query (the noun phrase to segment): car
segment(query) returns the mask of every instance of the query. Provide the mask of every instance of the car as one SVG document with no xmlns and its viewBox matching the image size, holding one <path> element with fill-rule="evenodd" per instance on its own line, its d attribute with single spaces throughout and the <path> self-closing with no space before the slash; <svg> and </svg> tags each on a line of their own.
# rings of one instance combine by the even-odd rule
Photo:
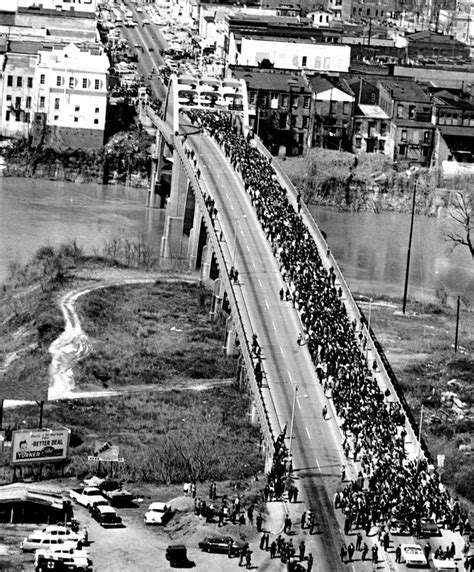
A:
<svg viewBox="0 0 474 572">
<path fill-rule="evenodd" d="M 441 534 L 438 524 L 432 519 L 424 518 L 420 522 L 420 532 L 419 536 L 440 536 Z"/>
<path fill-rule="evenodd" d="M 154 52 L 154 47 L 151 46 L 148 48 L 149 52 Z"/>
<path fill-rule="evenodd" d="M 54 537 L 42 536 L 33 533 L 25 538 L 20 545 L 21 550 L 24 552 L 34 552 L 39 549 L 44 549 L 48 550 L 59 545 L 67 549 L 71 549 L 73 550 L 78 549 L 79 545 L 77 541 L 67 540 L 63 540 L 62 538 Z"/>
<path fill-rule="evenodd" d="M 417 544 L 401 544 L 401 557 L 407 566 L 421 566 L 426 567 L 427 563 L 423 550 L 421 546 Z"/>
<path fill-rule="evenodd" d="M 100 505 L 96 507 L 93 517 L 100 525 L 105 528 L 114 528 L 123 527 L 122 518 L 118 515 L 113 507 L 109 505 Z"/>
<path fill-rule="evenodd" d="M 109 501 L 111 506 L 120 507 L 129 506 L 133 504 L 134 495 L 130 492 L 123 488 L 121 483 L 117 481 L 107 479 L 98 485 L 98 487 L 101 491 L 104 497 Z"/>
<path fill-rule="evenodd" d="M 229 549 L 229 543 L 232 543 L 232 554 L 238 554 L 246 544 L 245 542 L 239 540 L 235 540 L 231 537 L 227 536 L 214 536 L 204 538 L 198 545 L 200 549 L 206 552 L 214 552 L 227 553 Z"/>
<path fill-rule="evenodd" d="M 171 515 L 171 510 L 170 506 L 165 503 L 161 502 L 152 502 L 149 506 L 144 516 L 144 521 L 146 525 L 165 524 L 169 519 Z"/>
<path fill-rule="evenodd" d="M 177 545 L 169 545 L 166 550 L 165 557 L 169 562 L 171 567 L 182 567 L 187 568 L 193 567 L 194 563 L 188 560 L 186 545 L 179 544 Z"/>
<path fill-rule="evenodd" d="M 411 528 L 409 522 L 402 519 L 392 518 L 388 524 L 390 534 L 395 535 L 411 535 Z"/>
<path fill-rule="evenodd" d="M 89 554 L 86 550 L 77 550 L 65 548 L 59 544 L 49 549 L 40 549 L 36 550 L 34 563 L 37 567 L 42 559 L 48 559 L 68 561 L 74 560 L 77 564 L 81 563 L 87 566 L 92 564 Z"/>
<path fill-rule="evenodd" d="M 458 568 L 456 562 L 452 559 L 444 559 L 434 558 L 432 559 L 434 570 L 438 572 L 448 572 L 453 571 L 458 572 Z"/>
</svg>

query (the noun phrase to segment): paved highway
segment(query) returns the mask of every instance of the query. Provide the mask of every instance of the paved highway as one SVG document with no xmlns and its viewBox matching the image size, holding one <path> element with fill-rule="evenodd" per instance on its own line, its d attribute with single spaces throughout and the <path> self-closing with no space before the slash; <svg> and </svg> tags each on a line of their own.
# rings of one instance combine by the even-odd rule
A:
<svg viewBox="0 0 474 572">
<path fill-rule="evenodd" d="M 343 540 L 332 507 L 332 496 L 340 481 L 340 469 L 343 462 L 340 450 L 340 435 L 333 419 L 323 420 L 321 411 L 326 399 L 314 373 L 314 368 L 307 349 L 297 345 L 296 340 L 301 327 L 298 316 L 290 302 L 280 302 L 279 289 L 283 284 L 278 265 L 239 178 L 228 164 L 217 145 L 206 136 L 194 134 L 191 138 L 196 152 L 200 152 L 201 178 L 215 199 L 218 216 L 225 239 L 224 252 L 230 265 L 234 265 L 240 273 L 240 283 L 235 289 L 249 338 L 256 332 L 262 349 L 263 363 L 267 378 L 265 398 L 273 401 L 282 426 L 287 422 L 289 431 L 294 403 L 295 409 L 292 448 L 294 471 L 302 502 L 298 508 L 298 516 L 308 507 L 314 510 L 318 524 L 316 534 L 312 536 L 308 550 L 313 551 L 318 570 L 332 572 L 347 568 L 340 563 L 339 550 Z"/>
</svg>

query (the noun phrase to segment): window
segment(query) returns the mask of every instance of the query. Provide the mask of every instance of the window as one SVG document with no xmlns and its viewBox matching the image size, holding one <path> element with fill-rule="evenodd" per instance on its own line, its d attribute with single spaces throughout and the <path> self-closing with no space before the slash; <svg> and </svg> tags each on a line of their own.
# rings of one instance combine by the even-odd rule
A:
<svg viewBox="0 0 474 572">
<path fill-rule="evenodd" d="M 379 143 L 379 150 L 380 152 L 384 152 L 385 148 L 385 141 L 383 140 L 379 140 L 378 145 Z"/>
<path fill-rule="evenodd" d="M 406 142 L 407 140 L 407 132 L 406 130 L 402 130 L 401 133 L 401 140 L 402 142 Z"/>
<path fill-rule="evenodd" d="M 409 108 L 409 119 L 415 119 L 416 109 L 416 107 L 412 105 L 410 105 Z"/>
<path fill-rule="evenodd" d="M 78 117 L 74 117 L 74 121 L 75 123 L 78 122 Z"/>
<path fill-rule="evenodd" d="M 355 147 L 358 149 L 362 148 L 361 147 L 362 138 L 360 137 L 356 137 L 355 142 Z"/>
<path fill-rule="evenodd" d="M 370 102 L 371 104 L 375 104 L 376 102 L 376 93 L 374 92 L 373 91 L 370 95 Z"/>
<path fill-rule="evenodd" d="M 310 97 L 308 96 L 304 96 L 303 101 L 303 106 L 305 109 L 309 109 L 310 105 Z"/>
<path fill-rule="evenodd" d="M 251 93 L 250 91 L 250 99 L 249 103 L 252 105 L 254 105 L 256 103 L 257 99 L 257 93 L 256 91 L 252 91 Z"/>
<path fill-rule="evenodd" d="M 100 112 L 100 108 L 97 108 L 96 106 L 95 111 L 96 114 Z"/>
<path fill-rule="evenodd" d="M 405 157 L 407 153 L 407 145 L 399 145 L 399 156 L 401 157 Z"/>
<path fill-rule="evenodd" d="M 296 67 L 298 67 L 299 63 L 299 59 L 297 55 L 294 55 L 292 58 L 292 65 Z"/>
<path fill-rule="evenodd" d="M 381 123 L 380 128 L 380 135 L 382 136 L 386 136 L 387 132 L 387 124 L 385 123 Z"/>
<path fill-rule="evenodd" d="M 22 79 L 23 80 L 22 76 L 18 76 L 17 79 L 17 87 L 21 88 L 23 84 L 23 83 Z"/>
<path fill-rule="evenodd" d="M 69 80 L 69 88 L 74 88 L 75 86 L 75 82 L 74 77 L 70 77 Z"/>
<path fill-rule="evenodd" d="M 23 112 L 19 111 L 16 111 L 15 116 L 15 120 L 16 122 L 20 122 L 21 120 L 21 113 Z"/>
<path fill-rule="evenodd" d="M 59 110 L 60 106 L 60 100 L 59 98 L 55 98 L 54 107 L 55 110 Z"/>
<path fill-rule="evenodd" d="M 315 67 L 316 69 L 320 69 L 321 67 L 321 58 L 320 56 L 316 56 L 315 59 Z"/>
<path fill-rule="evenodd" d="M 28 88 L 32 88 L 33 86 L 33 77 L 28 77 L 27 80 L 27 86 Z"/>
<path fill-rule="evenodd" d="M 25 122 L 29 123 L 30 121 L 30 113 L 26 112 L 28 113 L 25 113 Z"/>
<path fill-rule="evenodd" d="M 55 114 L 54 119 L 56 122 L 59 118 L 59 116 L 57 115 L 56 116 Z"/>
<path fill-rule="evenodd" d="M 307 56 L 302 56 L 302 67 L 306 67 L 307 65 Z"/>
<path fill-rule="evenodd" d="M 355 128 L 354 126 L 355 132 L 356 134 L 360 134 L 361 132 L 362 123 L 360 121 L 356 121 L 358 122 L 355 122 Z"/>
<path fill-rule="evenodd" d="M 56 86 L 59 87 L 62 85 L 62 80 L 61 76 L 57 76 L 56 81 Z"/>
<path fill-rule="evenodd" d="M 45 98 L 44 96 L 40 96 L 39 103 L 39 108 L 44 108 L 45 106 Z"/>
<path fill-rule="evenodd" d="M 80 111 L 80 106 L 75 105 L 77 106 L 75 106 L 75 111 L 76 113 Z"/>
<path fill-rule="evenodd" d="M 88 87 L 88 82 L 87 78 L 83 78 L 82 81 L 82 88 L 85 89 Z"/>
<path fill-rule="evenodd" d="M 99 122 L 100 121 L 96 118 L 95 120 L 94 118 L 94 124 L 96 124 L 96 126 Z"/>
<path fill-rule="evenodd" d="M 350 102 L 344 102 L 343 105 L 343 113 L 344 115 L 348 115 L 350 112 Z"/>
<path fill-rule="evenodd" d="M 402 104 L 398 104 L 397 107 L 397 118 L 403 118 L 403 106 Z"/>
<path fill-rule="evenodd" d="M 430 131 L 425 131 L 424 134 L 424 141 L 425 143 L 429 143 L 430 141 Z"/>
<path fill-rule="evenodd" d="M 330 104 L 330 108 L 329 112 L 332 116 L 333 115 L 337 114 L 337 101 L 332 101 L 331 99 Z"/>
<path fill-rule="evenodd" d="M 40 77 L 40 84 L 43 85 L 45 84 L 45 74 L 41 74 Z"/>
<path fill-rule="evenodd" d="M 99 90 L 100 88 L 100 82 L 97 78 L 94 82 L 94 88 L 95 90 Z"/>
<path fill-rule="evenodd" d="M 289 100 L 289 96 L 287 95 L 283 95 L 282 98 L 282 107 L 288 107 Z"/>
<path fill-rule="evenodd" d="M 370 122 L 368 125 L 368 136 L 371 137 L 375 137 L 375 130 L 376 126 L 375 122 Z"/>
<path fill-rule="evenodd" d="M 12 96 L 9 94 L 7 94 L 6 97 L 6 101 L 8 102 L 12 100 Z"/>
<path fill-rule="evenodd" d="M 303 116 L 302 122 L 302 126 L 304 129 L 308 128 L 309 121 L 309 117 L 307 116 Z"/>
<path fill-rule="evenodd" d="M 13 85 L 13 77 L 12 75 L 8 75 L 7 78 L 7 85 L 8 87 L 12 87 Z"/>
<path fill-rule="evenodd" d="M 25 107 L 28 109 L 31 108 L 31 104 L 32 100 L 31 96 L 27 96 L 26 99 Z"/>
<path fill-rule="evenodd" d="M 329 57 L 325 57 L 324 60 L 324 69 L 329 69 L 330 67 L 330 59 Z"/>
<path fill-rule="evenodd" d="M 15 108 L 21 108 L 21 97 L 16 97 L 15 100 Z"/>
<path fill-rule="evenodd" d="M 10 110 L 7 110 L 5 115 L 5 119 L 6 121 L 10 121 L 10 114 L 11 116 Z"/>
<path fill-rule="evenodd" d="M 286 129 L 287 125 L 287 113 L 285 112 L 281 112 L 279 116 L 279 127 L 282 129 Z"/>
</svg>

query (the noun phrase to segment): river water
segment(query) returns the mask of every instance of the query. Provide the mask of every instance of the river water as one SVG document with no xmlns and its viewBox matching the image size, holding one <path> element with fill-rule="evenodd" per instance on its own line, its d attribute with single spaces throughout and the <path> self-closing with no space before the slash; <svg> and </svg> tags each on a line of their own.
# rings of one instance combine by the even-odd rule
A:
<svg viewBox="0 0 474 572">
<path fill-rule="evenodd" d="M 159 252 L 159 240 L 163 230 L 164 212 L 146 208 L 146 190 L 114 185 L 80 184 L 45 180 L 21 178 L 0 178 L 0 283 L 7 275 L 9 265 L 12 261 L 27 262 L 39 247 L 46 245 L 57 246 L 64 242 L 75 239 L 88 255 L 99 251 L 107 238 L 118 234 L 132 238 L 139 236 L 144 232 L 151 237 L 157 256 Z"/>
<path fill-rule="evenodd" d="M 135 237 L 145 232 L 152 241 L 157 257 L 164 225 L 164 211 L 146 209 L 146 190 L 121 186 L 85 185 L 55 181 L 0 177 L 0 282 L 5 279 L 11 261 L 26 262 L 40 246 L 47 244 L 53 246 L 75 238 L 88 254 L 99 251 L 105 240 L 112 235 Z M 336 257 L 350 287 L 358 292 L 402 296 L 405 272 L 410 216 L 405 214 L 391 213 L 350 213 L 312 206 L 312 212 L 321 229 L 326 232 L 330 247 Z M 440 235 L 441 225 L 439 221 L 422 217 L 415 217 L 411 263 L 409 295 L 434 300 L 437 291 L 444 289 L 449 296 L 463 295 L 468 302 L 474 303 L 473 264 L 468 253 L 460 248 L 450 255 Z"/>
</svg>

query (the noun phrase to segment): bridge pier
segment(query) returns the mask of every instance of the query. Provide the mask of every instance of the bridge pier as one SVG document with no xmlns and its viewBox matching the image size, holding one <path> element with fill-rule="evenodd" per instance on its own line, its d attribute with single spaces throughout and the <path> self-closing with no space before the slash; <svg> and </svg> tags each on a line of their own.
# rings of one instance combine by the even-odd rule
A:
<svg viewBox="0 0 474 572">
<path fill-rule="evenodd" d="M 178 154 L 174 150 L 173 157 L 173 165 L 170 196 L 166 208 L 166 217 L 164 233 L 161 243 L 160 257 L 162 265 L 186 260 L 188 252 L 187 238 L 184 232 L 184 223 L 187 193 L 189 188 L 189 181 L 184 167 L 179 158 Z"/>
<path fill-rule="evenodd" d="M 198 262 L 199 246 L 200 234 L 203 221 L 203 217 L 201 212 L 199 208 L 195 206 L 193 218 L 193 225 L 190 231 L 189 238 L 188 246 L 188 250 L 189 270 L 196 270 Z"/>
<path fill-rule="evenodd" d="M 156 143 L 152 157 L 152 161 L 150 181 L 150 186 L 147 199 L 147 206 L 151 208 L 155 208 L 156 198 L 156 188 L 160 182 L 165 159 L 164 155 L 166 142 L 164 137 L 159 130 L 157 130 Z"/>
</svg>

